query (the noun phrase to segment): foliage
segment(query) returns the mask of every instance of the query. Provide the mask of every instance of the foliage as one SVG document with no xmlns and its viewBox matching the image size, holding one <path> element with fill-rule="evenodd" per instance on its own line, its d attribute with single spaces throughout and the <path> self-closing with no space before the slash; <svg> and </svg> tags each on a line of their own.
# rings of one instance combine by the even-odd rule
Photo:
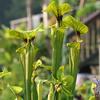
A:
<svg viewBox="0 0 100 100">
<path fill-rule="evenodd" d="M 100 1 L 95 1 L 97 2 L 92 1 L 91 2 L 87 2 L 84 6 L 84 7 L 81 8 L 77 11 L 76 16 L 81 17 L 81 16 L 85 16 L 91 13 L 97 11 L 95 10 L 100 10 Z"/>
<path fill-rule="evenodd" d="M 96 100 L 95 96 L 94 95 L 94 89 L 93 91 L 94 87 L 93 85 L 96 85 L 93 83 L 89 80 L 88 80 L 86 81 L 80 86 L 76 86 L 76 94 L 74 95 L 79 96 L 84 100 Z"/>
<path fill-rule="evenodd" d="M 8 72 L 0 72 L 0 78 L 1 78 L 10 74 L 12 73 Z"/>
<path fill-rule="evenodd" d="M 7 85 L 10 89 L 13 94 L 17 99 L 22 98 L 26 100 L 40 100 L 49 98 L 47 99 L 50 100 L 58 100 L 62 99 L 62 95 L 64 94 L 65 98 L 68 100 L 73 100 L 75 89 L 76 79 L 78 71 L 79 58 L 80 52 L 80 46 L 82 41 L 81 39 L 81 35 L 87 33 L 88 31 L 88 29 L 86 25 L 85 25 L 81 22 L 70 15 L 69 14 L 69 13 L 72 9 L 72 7 L 68 4 L 67 3 L 61 4 L 58 3 L 53 0 L 52 1 L 44 11 L 50 13 L 56 17 L 56 24 L 50 26 L 51 31 L 50 38 L 51 36 L 52 55 L 52 63 L 49 67 L 49 65 L 45 65 L 39 58 L 38 60 L 35 58 L 37 55 L 39 48 L 38 49 L 36 43 L 37 37 L 39 32 L 43 32 L 45 30 L 40 27 L 37 28 L 33 30 L 28 31 L 7 29 L 4 31 L 6 32 L 5 36 L 7 39 L 11 39 L 15 41 L 20 41 L 20 45 L 16 44 L 20 48 L 16 49 L 17 54 L 18 52 L 20 63 L 21 61 L 21 66 L 23 74 L 23 83 L 21 87 L 19 86 L 21 85 L 11 85 L 11 83 L 10 83 Z M 75 32 L 76 37 L 75 41 L 71 41 L 70 43 L 64 44 L 63 43 L 64 38 L 66 29 L 67 29 L 70 28 Z M 68 71 L 65 70 L 65 65 L 62 65 L 62 58 L 63 45 L 66 45 L 68 48 L 70 52 L 69 51 L 69 56 Z M 42 96 L 43 93 L 44 95 L 44 87 L 49 87 L 50 85 L 50 89 L 47 89 L 47 92 L 45 97 Z M 49 74 L 45 77 L 43 77 L 41 76 L 45 74 Z M 25 96 L 24 97 L 22 96 L 21 95 L 21 94 Z M 64 15 L 67 14 L 67 16 Z M 67 73 L 64 72 L 69 72 Z M 23 90 L 22 88 L 23 86 Z"/>
<path fill-rule="evenodd" d="M 10 86 L 15 85 L 17 85 L 23 87 L 23 81 L 22 83 L 23 78 L 23 74 L 22 70 L 21 65 L 18 60 L 18 57 L 15 51 L 16 51 L 16 50 L 19 45 L 19 41 L 17 41 L 13 39 L 10 40 L 7 38 L 5 36 L 8 29 L 7 27 L 3 26 L 2 25 L 2 29 L 0 31 L 0 71 L 3 71 L 1 72 L 0 73 L 0 99 L 3 100 L 8 100 L 12 99 L 13 100 L 15 97 L 12 93 L 8 87 L 8 84 L 12 85 Z M 13 51 L 15 52 L 12 52 Z"/>
</svg>

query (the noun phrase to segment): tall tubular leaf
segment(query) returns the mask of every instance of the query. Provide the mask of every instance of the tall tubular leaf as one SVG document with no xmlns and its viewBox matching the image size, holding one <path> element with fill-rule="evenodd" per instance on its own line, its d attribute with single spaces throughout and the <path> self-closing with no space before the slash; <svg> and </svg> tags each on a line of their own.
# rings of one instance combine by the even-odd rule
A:
<svg viewBox="0 0 100 100">
<path fill-rule="evenodd" d="M 50 84 L 50 88 L 48 96 L 48 100 L 54 100 L 54 88 L 53 84 Z"/>
<path fill-rule="evenodd" d="M 33 93 L 33 100 L 38 100 L 37 88 L 36 83 L 37 82 L 33 81 L 32 89 Z"/>
<path fill-rule="evenodd" d="M 11 38 L 23 40 L 24 44 L 25 45 L 21 47 L 16 50 L 20 55 L 20 59 L 23 67 L 24 77 L 24 86 L 25 84 L 24 99 L 27 100 L 31 100 L 31 83 L 32 69 L 33 61 L 37 50 L 36 49 L 33 45 L 32 43 L 35 37 L 36 37 L 36 33 L 39 32 L 44 31 L 39 27 L 33 30 L 28 31 L 14 30 L 8 30 L 7 34 L 6 34 L 8 38 Z M 36 92 L 35 90 L 34 92 Z"/>
<path fill-rule="evenodd" d="M 32 70 L 33 61 L 37 51 L 35 47 L 33 46 L 31 42 L 26 43 L 24 46 L 23 46 L 17 49 L 16 52 L 20 54 L 20 59 L 23 67 L 24 75 L 24 80 L 25 90 L 24 97 L 26 100 L 30 100 L 29 99 L 31 100 L 31 82 Z M 35 90 L 34 92 L 36 92 Z"/>
<path fill-rule="evenodd" d="M 33 48 L 30 43 L 27 48 L 25 60 L 25 95 L 26 93 L 25 97 L 26 95 L 26 100 L 31 100 L 31 79 L 32 71 L 33 57 Z"/>
<path fill-rule="evenodd" d="M 42 100 L 43 87 L 43 85 L 41 81 L 40 80 L 37 86 L 38 98 L 38 100 Z"/>
<path fill-rule="evenodd" d="M 74 94 L 75 87 L 76 81 L 76 79 L 78 71 L 79 67 L 78 69 L 79 62 L 80 48 L 80 42 L 72 42 L 74 43 L 69 43 L 67 44 L 69 48 L 70 52 L 69 53 L 69 67 L 68 65 L 69 69 L 68 69 L 70 76 L 71 74 L 74 78 L 74 81 L 72 87 L 72 93 Z M 73 100 L 73 97 L 69 97 L 70 99 L 68 100 Z"/>
<path fill-rule="evenodd" d="M 54 76 L 57 80 L 57 71 L 61 65 L 62 63 L 62 51 L 63 43 L 64 33 L 64 29 L 58 28 L 60 29 L 56 28 L 53 28 L 52 31 L 52 63 L 53 71 L 52 69 L 53 73 L 53 78 Z M 59 100 L 60 96 L 60 95 L 56 90 L 55 95 L 55 99 L 53 100 Z"/>
<path fill-rule="evenodd" d="M 62 49 L 64 34 L 64 30 L 59 28 L 60 29 L 54 28 L 52 30 L 52 61 L 53 71 L 53 75 L 56 79 L 57 77 L 57 71 L 61 65 L 62 61 Z"/>
<path fill-rule="evenodd" d="M 62 21 L 63 15 L 67 13 L 68 12 L 70 12 L 71 8 L 69 4 L 65 3 L 63 4 L 59 4 L 58 0 L 55 0 L 50 3 L 45 11 L 46 11 L 55 15 L 57 22 L 57 26 L 52 28 L 51 36 L 52 38 L 52 63 L 53 71 L 52 69 L 53 73 L 53 77 L 57 79 L 57 71 L 61 65 L 62 63 L 62 49 L 63 45 L 64 33 L 64 29 L 60 27 L 62 27 Z M 56 90 L 55 92 L 55 97 L 54 95 L 55 99 L 54 97 L 55 100 L 59 100 L 60 96 L 60 95 Z"/>
</svg>

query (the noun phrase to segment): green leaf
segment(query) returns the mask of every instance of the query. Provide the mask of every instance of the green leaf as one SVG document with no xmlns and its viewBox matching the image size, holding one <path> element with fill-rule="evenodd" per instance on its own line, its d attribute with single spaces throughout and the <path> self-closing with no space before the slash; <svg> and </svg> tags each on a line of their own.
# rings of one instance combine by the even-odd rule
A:
<svg viewBox="0 0 100 100">
<path fill-rule="evenodd" d="M 23 89 L 21 87 L 17 86 L 11 86 L 15 93 L 17 94 L 21 93 Z"/>
<path fill-rule="evenodd" d="M 68 43 L 67 46 L 68 46 L 70 51 L 69 54 L 69 69 L 68 70 L 72 76 L 73 75 L 75 77 L 76 77 L 78 69 L 79 60 L 80 48 L 80 42 L 71 42 L 73 43 Z"/>
<path fill-rule="evenodd" d="M 10 29 L 9 29 L 6 34 L 6 37 L 9 38 L 14 38 L 19 39 L 24 38 L 24 35 L 20 32 L 16 30 Z"/>
<path fill-rule="evenodd" d="M 40 26 L 33 30 L 27 31 L 17 30 L 9 29 L 6 34 L 6 37 L 9 38 L 22 39 L 30 39 L 34 37 L 35 37 L 38 32 L 43 32 L 44 31 L 42 27 L 42 25 L 40 25 Z"/>
<path fill-rule="evenodd" d="M 33 65 L 35 68 L 36 69 L 42 65 L 42 62 L 39 58 L 39 61 L 38 59 L 34 65 Z"/>
<path fill-rule="evenodd" d="M 64 4 L 59 5 L 59 10 L 61 13 L 61 15 L 63 15 L 71 11 L 72 10 L 71 6 L 67 3 L 62 3 Z"/>
<path fill-rule="evenodd" d="M 71 75 L 67 75 L 61 78 L 63 79 L 61 80 L 63 85 L 70 88 L 70 87 L 73 83 L 74 80 L 72 76 Z"/>
<path fill-rule="evenodd" d="M 24 53 L 26 49 L 26 45 L 25 45 L 21 47 L 16 50 L 17 53 L 22 54 Z"/>
<path fill-rule="evenodd" d="M 51 30 L 51 34 L 54 38 L 54 36 L 52 35 L 61 34 L 59 33 L 64 34 L 64 30 L 65 31 L 63 27 L 55 28 L 57 27 L 52 27 Z"/>
<path fill-rule="evenodd" d="M 53 84 L 50 84 L 50 89 L 48 95 L 48 100 L 54 100 L 54 88 Z"/>
<path fill-rule="evenodd" d="M 11 72 L 0 72 L 0 78 L 10 75 L 11 75 Z"/>
<path fill-rule="evenodd" d="M 22 87 L 16 86 L 12 86 L 8 84 L 8 87 L 15 96 L 18 94 L 19 94 L 23 91 Z"/>
<path fill-rule="evenodd" d="M 39 82 L 37 85 L 37 90 L 38 96 L 38 100 L 42 100 L 43 90 L 43 83 L 44 82 L 40 81 Z"/>
<path fill-rule="evenodd" d="M 32 39 L 30 38 L 35 37 L 36 33 L 34 30 L 28 31 L 20 31 L 14 30 L 10 30 L 9 33 L 12 38 L 21 39 Z"/>
<path fill-rule="evenodd" d="M 85 94 L 87 92 L 87 88 L 86 84 L 84 84 L 78 88 L 78 90 L 80 93 Z"/>
<path fill-rule="evenodd" d="M 71 43 L 67 43 L 67 45 L 69 48 L 73 48 L 80 49 L 80 42 L 73 42 Z"/>
<path fill-rule="evenodd" d="M 63 66 L 59 67 L 59 68 L 57 72 L 57 77 L 60 81 L 64 75 L 64 66 Z"/>
<path fill-rule="evenodd" d="M 63 23 L 67 24 L 65 25 L 70 27 L 73 28 L 76 32 L 80 32 L 80 34 L 84 34 L 88 32 L 88 27 L 84 24 L 78 20 L 73 17 L 69 15 L 70 16 L 68 16 L 63 19 Z"/>
<path fill-rule="evenodd" d="M 55 2 L 53 1 L 48 5 L 47 9 L 43 10 L 49 13 L 51 13 L 55 15 L 56 17 L 57 15 L 57 6 Z"/>
<path fill-rule="evenodd" d="M 95 96 L 92 96 L 88 99 L 91 100 L 96 100 Z"/>
<path fill-rule="evenodd" d="M 62 16 L 68 12 L 72 11 L 71 10 L 71 6 L 69 4 L 65 3 L 58 5 L 54 2 L 56 1 L 52 1 L 48 6 L 47 9 L 43 10 L 46 11 L 49 13 L 52 13 L 53 14 L 57 17 L 62 15 Z"/>
<path fill-rule="evenodd" d="M 45 70 L 52 71 L 52 66 L 42 64 L 41 67 L 45 69 Z"/>
<path fill-rule="evenodd" d="M 62 86 L 62 92 L 67 96 L 73 96 L 72 93 L 73 92 L 64 86 Z"/>
<path fill-rule="evenodd" d="M 91 92 L 94 93 L 94 88 L 96 88 L 96 84 L 94 83 L 92 83 L 91 86 Z"/>
</svg>

